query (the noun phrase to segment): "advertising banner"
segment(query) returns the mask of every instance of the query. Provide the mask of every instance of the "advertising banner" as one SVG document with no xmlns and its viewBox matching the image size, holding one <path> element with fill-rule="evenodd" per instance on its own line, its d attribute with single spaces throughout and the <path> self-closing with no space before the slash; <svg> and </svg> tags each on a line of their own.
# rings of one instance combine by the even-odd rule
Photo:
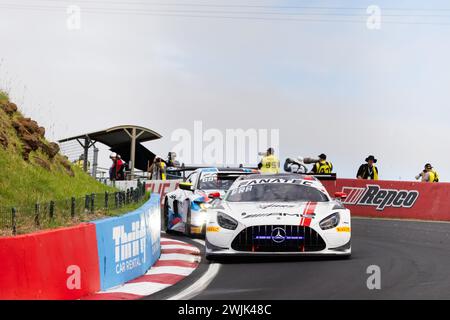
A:
<svg viewBox="0 0 450 320">
<path fill-rule="evenodd" d="M 182 180 L 149 180 L 147 181 L 146 182 L 146 189 L 147 191 L 151 191 L 153 195 L 153 193 L 157 193 L 160 195 L 161 199 L 161 205 L 163 204 L 164 198 L 167 193 L 174 191 Z"/>
<path fill-rule="evenodd" d="M 370 180 L 344 179 L 338 179 L 335 181 L 322 181 L 332 197 L 335 192 L 343 192 L 347 194 L 347 198 L 343 202 L 346 207 L 352 211 L 352 215 L 367 217 L 376 217 L 430 220 L 450 221 L 450 183 L 434 183 Z"/>
<path fill-rule="evenodd" d="M 99 258 L 100 281 L 101 289 L 104 290 L 117 286 L 142 275 L 156 262 L 160 255 L 160 228 L 161 224 L 160 211 L 160 195 L 156 193 L 152 193 L 151 198 L 140 208 L 123 216 L 94 221 L 96 228 Z"/>
</svg>

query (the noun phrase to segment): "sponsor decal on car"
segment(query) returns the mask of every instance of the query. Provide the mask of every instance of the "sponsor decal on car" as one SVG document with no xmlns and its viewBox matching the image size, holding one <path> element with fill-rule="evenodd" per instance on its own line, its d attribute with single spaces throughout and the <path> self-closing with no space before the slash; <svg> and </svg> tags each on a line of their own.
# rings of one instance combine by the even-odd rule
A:
<svg viewBox="0 0 450 320">
<path fill-rule="evenodd" d="M 251 218 L 257 218 L 273 216 L 287 216 L 300 217 L 300 214 L 290 213 L 286 213 L 278 212 L 276 213 L 262 213 L 250 214 L 242 213 L 242 217 L 243 215 L 244 219 Z"/>
<path fill-rule="evenodd" d="M 247 181 L 243 181 L 238 187 L 247 186 L 258 184 L 274 184 L 276 183 L 293 184 L 313 185 L 315 181 L 311 181 L 300 179 L 294 179 L 274 178 L 269 178 L 265 179 L 256 179 Z"/>
<path fill-rule="evenodd" d="M 220 227 L 216 226 L 208 226 L 207 228 L 207 232 L 218 232 L 220 231 Z"/>
<path fill-rule="evenodd" d="M 351 230 L 352 229 L 348 226 L 344 226 L 340 227 L 337 227 L 336 230 L 338 232 L 350 232 Z"/>
<path fill-rule="evenodd" d="M 314 216 L 315 216 L 315 212 L 317 204 L 316 202 L 308 202 L 306 205 L 299 223 L 300 226 L 305 226 L 309 227 Z"/>
<path fill-rule="evenodd" d="M 272 230 L 272 231 L 270 235 L 258 235 L 253 238 L 256 240 L 271 240 L 275 243 L 280 244 L 278 243 L 282 243 L 287 240 L 303 240 L 304 238 L 303 236 L 287 235 L 286 230 L 281 227 L 277 227 Z"/>
<path fill-rule="evenodd" d="M 366 188 L 348 187 L 343 187 L 341 191 L 347 194 L 347 198 L 341 203 L 349 205 L 356 205 L 375 206 L 377 210 L 382 211 L 386 208 L 390 207 L 399 208 L 412 208 L 416 202 L 419 196 L 419 191 L 413 190 L 381 189 L 379 185 L 367 185 Z"/>
</svg>

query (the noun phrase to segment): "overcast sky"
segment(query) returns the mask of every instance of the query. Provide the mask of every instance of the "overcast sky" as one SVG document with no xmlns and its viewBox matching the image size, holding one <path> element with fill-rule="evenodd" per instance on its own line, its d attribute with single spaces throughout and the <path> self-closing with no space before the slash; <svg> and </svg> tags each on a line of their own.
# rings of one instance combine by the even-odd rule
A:
<svg viewBox="0 0 450 320">
<path fill-rule="evenodd" d="M 202 120 L 204 129 L 216 128 L 225 133 L 225 129 L 280 129 L 280 157 L 328 155 L 339 176 L 352 177 L 367 155 L 373 154 L 378 158 L 381 178 L 411 180 L 430 161 L 444 180 L 450 182 L 449 91 L 450 79 L 450 5 L 445 1 L 321 1 L 181 0 L 177 1 L 113 0 L 72 1 L 44 0 L 0 0 L 0 86 L 6 87 L 25 113 L 47 127 L 47 137 L 53 140 L 123 124 L 142 125 L 163 134 L 163 139 L 145 145 L 155 152 L 164 156 L 175 145 L 170 136 L 178 128 L 193 130 L 195 120 Z M 366 27 L 367 14 L 365 8 L 373 3 L 381 8 L 381 30 L 371 30 Z M 66 7 L 77 3 L 81 9 L 81 29 L 68 30 Z M 316 9 L 295 8 L 291 6 L 312 6 Z M 190 16 L 176 18 L 175 13 Z"/>
</svg>

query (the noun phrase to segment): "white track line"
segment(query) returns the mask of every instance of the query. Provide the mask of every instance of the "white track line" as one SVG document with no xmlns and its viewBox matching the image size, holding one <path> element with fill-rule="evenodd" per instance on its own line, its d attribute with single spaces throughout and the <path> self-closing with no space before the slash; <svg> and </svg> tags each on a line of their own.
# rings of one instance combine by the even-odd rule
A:
<svg viewBox="0 0 450 320">
<path fill-rule="evenodd" d="M 162 254 L 159 260 L 161 261 L 172 260 L 179 260 L 191 262 L 199 262 L 201 258 L 198 256 L 190 254 L 184 254 L 173 253 L 169 254 Z"/>
<path fill-rule="evenodd" d="M 216 276 L 218 273 L 220 268 L 220 264 L 211 263 L 208 268 L 208 269 L 203 276 L 190 286 L 184 290 L 177 294 L 167 299 L 168 300 L 187 300 L 193 298 L 206 288 Z"/>
<path fill-rule="evenodd" d="M 162 245 L 161 248 L 162 250 L 177 249 L 183 249 L 197 252 L 201 251 L 198 248 L 190 245 Z"/>
<path fill-rule="evenodd" d="M 129 283 L 115 289 L 105 291 L 104 293 L 127 293 L 142 296 L 147 296 L 159 291 L 165 288 L 171 286 L 168 284 L 164 284 L 153 282 L 140 282 L 136 283 Z"/>
<path fill-rule="evenodd" d="M 154 267 L 147 272 L 146 275 L 167 274 L 173 274 L 186 276 L 192 273 L 196 268 L 183 267 L 173 266 L 163 266 L 161 267 Z"/>
</svg>

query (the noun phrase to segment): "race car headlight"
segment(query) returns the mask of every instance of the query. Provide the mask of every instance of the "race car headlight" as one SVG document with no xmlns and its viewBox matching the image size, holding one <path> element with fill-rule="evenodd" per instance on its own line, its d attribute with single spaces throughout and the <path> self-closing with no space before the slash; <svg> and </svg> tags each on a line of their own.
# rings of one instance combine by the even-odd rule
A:
<svg viewBox="0 0 450 320">
<path fill-rule="evenodd" d="M 217 214 L 217 221 L 220 227 L 231 230 L 235 230 L 237 228 L 238 224 L 238 222 L 234 219 L 232 218 L 228 215 L 224 213 L 219 211 Z"/>
<path fill-rule="evenodd" d="M 331 229 L 336 227 L 339 224 L 340 220 L 340 214 L 337 212 L 336 212 L 323 219 L 319 224 L 320 228 L 323 230 Z"/>
<path fill-rule="evenodd" d="M 211 205 L 207 203 L 200 203 L 199 206 L 202 210 L 208 210 L 206 209 L 210 208 Z"/>
</svg>

